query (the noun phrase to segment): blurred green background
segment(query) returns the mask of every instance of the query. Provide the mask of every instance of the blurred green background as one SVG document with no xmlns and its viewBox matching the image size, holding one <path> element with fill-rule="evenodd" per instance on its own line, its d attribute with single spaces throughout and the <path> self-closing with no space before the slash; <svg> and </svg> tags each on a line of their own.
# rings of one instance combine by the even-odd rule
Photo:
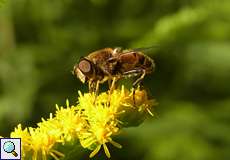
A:
<svg viewBox="0 0 230 160">
<path fill-rule="evenodd" d="M 230 160 L 230 154 L 230 20 L 230 0 L 224 0 L 124 0 L 66 0 L 62 1 L 54 0 L 7 0 L 1 1 L 0 14 L 0 132 L 2 136 L 9 136 L 10 131 L 20 122 L 25 126 L 35 126 L 42 116 L 47 118 L 50 112 L 55 112 L 55 104 L 64 104 L 67 97 L 72 104 L 76 102 L 77 90 L 87 91 L 87 86 L 80 83 L 71 73 L 72 68 L 79 58 L 95 50 L 107 47 L 114 47 L 121 46 L 125 48 L 132 48 L 145 47 L 157 45 L 152 52 L 146 53 L 156 61 L 156 72 L 144 80 L 145 87 L 149 89 L 152 95 L 159 103 L 156 109 L 157 116 L 148 118 L 141 126 L 124 130 L 115 140 L 124 145 L 122 150 L 109 146 L 113 160 L 137 159 L 146 160 Z M 89 152 L 80 153 L 78 158 L 87 157 Z M 100 153 L 95 159 L 104 159 L 104 154 Z"/>
</svg>

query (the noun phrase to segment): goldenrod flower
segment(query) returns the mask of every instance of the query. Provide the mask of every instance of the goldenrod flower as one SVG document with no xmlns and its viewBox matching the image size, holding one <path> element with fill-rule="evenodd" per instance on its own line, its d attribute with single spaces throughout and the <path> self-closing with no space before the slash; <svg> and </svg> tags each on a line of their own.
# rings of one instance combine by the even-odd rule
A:
<svg viewBox="0 0 230 160">
<path fill-rule="evenodd" d="M 56 110 L 56 120 L 58 121 L 59 129 L 62 131 L 64 140 L 67 141 L 71 141 L 72 139 L 76 139 L 79 132 L 82 132 L 87 124 L 86 120 L 79 109 L 75 106 L 69 106 L 69 102 L 67 99 L 66 104 L 66 108 L 62 107 L 58 107 L 60 106 L 56 105 L 57 112 Z"/>
<path fill-rule="evenodd" d="M 19 124 L 18 125 L 12 133 L 11 131 L 10 137 L 13 138 L 21 138 L 21 143 L 22 141 L 21 145 L 22 157 L 23 159 L 26 155 L 26 153 L 27 153 L 31 150 L 30 146 L 30 142 L 31 138 L 27 128 L 26 127 L 23 131 L 22 126 L 23 125 Z"/>
<path fill-rule="evenodd" d="M 123 86 L 122 86 L 121 90 L 114 90 L 111 95 L 105 92 L 96 97 L 94 93 L 87 93 L 83 95 L 79 92 L 80 97 L 79 98 L 79 105 L 78 105 L 80 109 L 84 110 L 84 115 L 87 115 L 87 120 L 89 124 L 89 128 L 87 132 L 82 132 L 79 136 L 80 141 L 82 146 L 85 148 L 93 149 L 93 151 L 90 155 L 92 158 L 100 149 L 102 145 L 107 157 L 111 157 L 109 151 L 106 145 L 109 142 L 115 146 L 121 149 L 121 145 L 113 141 L 111 137 L 117 134 L 121 128 L 123 124 L 127 124 L 132 125 L 129 117 L 133 117 L 134 111 L 138 113 L 140 117 L 135 117 L 137 122 L 144 117 L 143 111 L 148 110 L 151 114 L 150 109 L 154 102 L 148 99 L 146 91 L 138 89 L 135 94 L 131 91 L 125 90 Z M 134 110 L 131 113 L 130 110 L 130 109 Z M 125 117 L 121 115 L 125 115 Z"/>
<path fill-rule="evenodd" d="M 52 148 L 56 142 L 56 140 L 55 136 L 51 135 L 50 135 L 45 131 L 39 129 L 41 128 L 31 128 L 30 126 L 29 130 L 31 135 L 31 139 L 30 144 L 33 151 L 33 155 L 32 158 L 33 160 L 42 159 L 46 160 L 47 155 L 50 155 L 56 159 L 58 159 L 58 158 L 55 153 L 56 153 Z"/>
<path fill-rule="evenodd" d="M 96 155 L 102 147 L 106 155 L 109 159 L 111 156 L 107 146 L 107 142 L 120 149 L 121 145 L 113 140 L 113 137 L 119 134 L 122 128 L 126 127 L 139 125 L 145 118 L 147 114 L 152 114 L 150 110 L 156 104 L 154 100 L 148 98 L 147 93 L 145 90 L 136 89 L 134 95 L 134 89 L 128 90 L 122 86 L 121 89 L 117 89 L 110 93 L 104 92 L 96 96 L 95 93 L 86 93 L 84 94 L 79 91 L 78 104 L 70 106 L 68 99 L 66 102 L 66 107 L 56 105 L 56 112 L 54 115 L 50 112 L 50 116 L 46 121 L 43 117 L 41 122 L 37 124 L 37 128 L 27 128 L 23 129 L 20 123 L 11 134 L 11 138 L 21 138 L 22 142 L 22 158 L 37 160 L 39 159 L 46 160 L 48 156 L 52 156 L 56 160 L 65 155 L 55 149 L 57 145 L 65 145 L 66 142 L 79 140 L 82 147 L 92 150 L 90 158 Z"/>
<path fill-rule="evenodd" d="M 109 95 L 105 93 L 102 94 L 97 97 L 96 98 L 94 93 L 90 93 L 84 94 L 84 96 L 79 92 L 80 96 L 79 101 L 79 108 L 83 110 L 84 110 L 84 114 L 87 116 L 87 120 L 89 125 L 88 127 L 88 131 L 86 132 L 79 133 L 79 137 L 81 144 L 84 148 L 94 149 L 94 150 L 90 155 L 90 157 L 93 157 L 100 149 L 102 144 L 107 157 L 111 157 L 108 149 L 105 143 L 112 142 L 112 144 L 116 144 L 115 142 L 113 143 L 111 136 L 119 131 L 118 123 L 118 119 L 116 119 L 117 113 L 117 111 L 120 105 L 119 106 L 119 99 L 117 99 L 118 101 L 114 101 L 114 97 L 121 98 L 116 96 L 118 95 L 115 90 L 115 92 L 111 95 L 111 99 L 110 103 L 108 103 Z M 120 148 L 120 145 L 116 145 L 119 146 Z"/>
</svg>

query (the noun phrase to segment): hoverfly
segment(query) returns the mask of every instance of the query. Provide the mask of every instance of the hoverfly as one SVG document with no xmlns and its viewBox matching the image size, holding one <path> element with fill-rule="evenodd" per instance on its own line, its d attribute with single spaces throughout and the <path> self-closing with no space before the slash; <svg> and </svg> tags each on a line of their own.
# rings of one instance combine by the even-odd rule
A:
<svg viewBox="0 0 230 160">
<path fill-rule="evenodd" d="M 155 68 L 155 64 L 153 60 L 142 52 L 140 48 L 136 50 L 134 49 L 123 50 L 120 48 L 105 48 L 91 53 L 87 56 L 80 59 L 79 63 L 74 66 L 73 73 L 75 75 L 79 78 L 81 82 L 85 83 L 87 82 L 89 86 L 89 90 L 97 93 L 99 88 L 99 84 L 103 83 L 108 81 L 110 89 L 113 89 L 115 82 L 120 79 L 127 77 L 137 77 L 133 84 L 134 87 L 142 81 L 146 74 L 149 74 L 153 72 Z"/>
</svg>

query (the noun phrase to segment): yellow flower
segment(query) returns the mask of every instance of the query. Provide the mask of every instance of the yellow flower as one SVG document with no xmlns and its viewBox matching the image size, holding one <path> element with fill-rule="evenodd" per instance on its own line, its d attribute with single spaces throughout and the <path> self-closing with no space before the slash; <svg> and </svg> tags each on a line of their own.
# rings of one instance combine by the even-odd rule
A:
<svg viewBox="0 0 230 160">
<path fill-rule="evenodd" d="M 30 146 L 30 142 L 31 138 L 27 128 L 26 127 L 23 131 L 22 126 L 23 125 L 19 124 L 18 125 L 12 133 L 11 131 L 10 137 L 13 138 L 21 138 L 21 146 L 22 156 L 23 158 L 27 155 L 25 154 L 31 150 Z"/>
<path fill-rule="evenodd" d="M 115 118 L 116 111 L 114 111 L 114 106 L 109 107 L 107 103 L 108 101 L 108 95 L 106 94 L 102 94 L 97 97 L 96 97 L 94 93 L 83 94 L 85 95 L 83 96 L 80 92 L 79 104 L 79 108 L 84 111 L 83 114 L 86 115 L 86 119 L 88 123 L 88 127 L 87 125 L 88 130 L 84 132 L 80 132 L 79 134 L 79 138 L 81 145 L 85 148 L 94 149 L 94 150 L 90 155 L 90 157 L 92 157 L 100 150 L 101 146 L 102 145 L 103 145 L 105 152 L 108 157 L 110 157 L 110 154 L 108 149 L 106 145 L 106 143 L 112 141 L 111 137 L 110 136 L 115 133 L 119 132 L 119 128 L 117 127 L 117 123 L 118 123 Z"/>
<path fill-rule="evenodd" d="M 136 89 L 134 95 L 134 89 L 128 90 L 122 86 L 121 89 L 116 89 L 111 93 L 104 92 L 96 96 L 95 93 L 87 93 L 83 94 L 79 91 L 78 105 L 70 107 L 68 99 L 66 102 L 66 107 L 56 105 L 56 112 L 54 116 L 50 112 L 50 117 L 47 119 L 42 118 L 42 121 L 37 124 L 37 128 L 26 128 L 23 130 L 20 123 L 11 134 L 11 138 L 21 138 L 22 142 L 22 158 L 37 160 L 39 159 L 46 160 L 49 155 L 51 156 L 56 160 L 65 155 L 55 149 L 58 144 L 65 145 L 66 142 L 79 140 L 82 147 L 92 150 L 90 158 L 96 155 L 102 147 L 107 157 L 111 157 L 110 153 L 107 146 L 107 142 L 118 148 L 123 147 L 116 142 L 114 142 L 112 138 L 120 133 L 122 128 L 132 126 L 136 126 L 143 122 L 147 113 L 152 115 L 151 110 L 153 105 L 155 105 L 155 101 L 149 98 L 145 90 Z"/>
<path fill-rule="evenodd" d="M 152 106 L 157 105 L 157 104 L 154 99 L 150 99 L 148 98 L 146 90 L 140 90 L 139 86 L 138 89 L 135 90 L 135 95 L 134 92 L 133 88 L 132 90 L 126 98 L 124 98 L 123 105 L 127 106 L 136 107 L 137 111 L 142 112 L 148 112 L 152 117 L 153 115 L 152 111 L 151 113 Z"/>
<path fill-rule="evenodd" d="M 31 135 L 30 145 L 33 152 L 33 154 L 32 159 L 34 160 L 41 159 L 45 160 L 47 159 L 47 155 L 50 155 L 56 160 L 60 159 L 57 157 L 59 156 L 64 156 L 63 154 L 53 149 L 53 147 L 57 141 L 56 136 L 56 135 L 46 133 L 48 132 L 39 128 L 31 128 L 30 126 L 29 131 Z"/>
<path fill-rule="evenodd" d="M 134 95 L 133 91 L 125 90 L 124 86 L 122 86 L 121 90 L 118 89 L 109 94 L 105 92 L 97 96 L 93 93 L 87 93 L 83 95 L 80 91 L 79 94 L 79 103 L 77 107 L 83 111 L 83 113 L 86 117 L 87 123 L 88 121 L 87 131 L 79 133 L 79 138 L 81 145 L 85 148 L 91 149 L 94 151 L 90 154 L 90 158 L 97 154 L 102 145 L 104 150 L 107 157 L 111 157 L 109 151 L 105 143 L 109 143 L 121 149 L 121 145 L 117 143 L 112 140 L 112 136 L 117 135 L 122 127 L 126 125 L 127 126 L 135 122 L 139 122 L 139 119 L 143 120 L 145 118 L 143 114 L 145 110 L 149 111 L 153 104 L 151 100 L 148 100 L 147 94 L 145 90 L 138 89 Z M 139 114 L 133 114 L 134 112 Z M 131 121 L 129 117 L 132 117 Z"/>
<path fill-rule="evenodd" d="M 56 107 L 57 111 L 56 112 L 56 119 L 58 122 L 58 128 L 62 131 L 63 135 L 65 141 L 70 141 L 77 138 L 78 133 L 84 130 L 84 129 L 87 124 L 86 120 L 85 119 L 81 113 L 81 110 L 74 106 L 69 106 L 69 102 L 67 99 L 66 104 L 66 108 L 60 107 L 57 104 Z"/>
</svg>

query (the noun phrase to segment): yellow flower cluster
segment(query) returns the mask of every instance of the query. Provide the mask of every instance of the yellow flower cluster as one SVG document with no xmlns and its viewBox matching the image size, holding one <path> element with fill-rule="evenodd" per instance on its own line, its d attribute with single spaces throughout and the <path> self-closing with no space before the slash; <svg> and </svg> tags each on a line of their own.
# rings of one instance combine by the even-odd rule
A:
<svg viewBox="0 0 230 160">
<path fill-rule="evenodd" d="M 110 93 L 104 92 L 96 96 L 95 93 L 87 93 L 83 94 L 79 91 L 78 105 L 70 106 L 68 100 L 66 102 L 66 107 L 60 107 L 56 104 L 56 111 L 55 116 L 51 113 L 49 118 L 46 120 L 42 118 L 42 122 L 38 123 L 36 128 L 31 127 L 23 129 L 20 123 L 10 135 L 11 138 L 21 138 L 22 142 L 22 159 L 28 159 L 37 160 L 39 159 L 46 160 L 48 156 L 52 156 L 56 160 L 57 160 L 65 155 L 55 149 L 58 144 L 64 145 L 65 143 L 76 140 L 79 140 L 82 147 L 92 150 L 90 157 L 95 156 L 103 146 L 104 151 L 108 158 L 111 156 L 106 144 L 109 143 L 118 148 L 122 146 L 113 140 L 112 137 L 119 134 L 120 130 L 125 127 L 139 125 L 149 112 L 152 115 L 150 111 L 155 103 L 154 100 L 148 98 L 145 90 L 136 89 L 134 95 L 133 90 L 126 90 L 123 85 L 121 89 L 117 89 Z"/>
</svg>

